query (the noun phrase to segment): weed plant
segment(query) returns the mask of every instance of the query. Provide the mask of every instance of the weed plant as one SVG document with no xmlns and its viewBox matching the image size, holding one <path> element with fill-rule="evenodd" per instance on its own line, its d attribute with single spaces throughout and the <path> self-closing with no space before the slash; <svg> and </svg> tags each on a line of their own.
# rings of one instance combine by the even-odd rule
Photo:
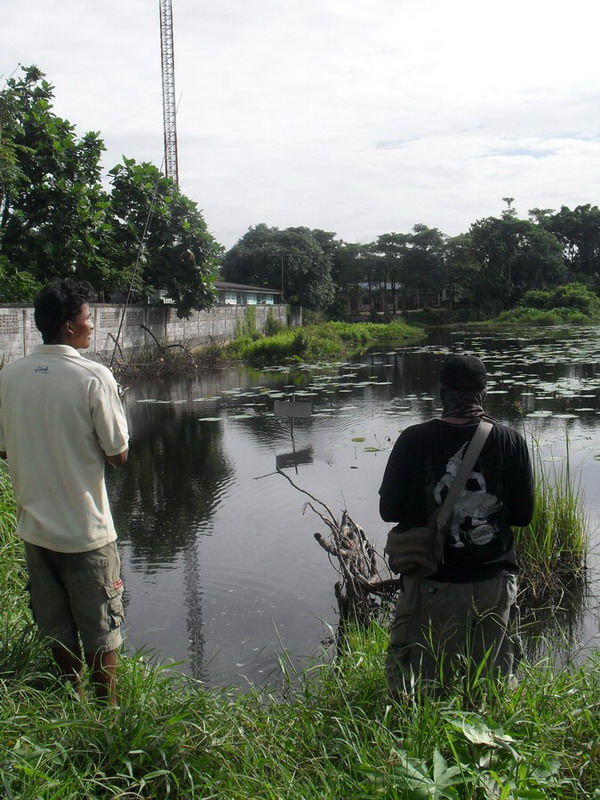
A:
<svg viewBox="0 0 600 800">
<path fill-rule="evenodd" d="M 582 324 L 596 322 L 597 318 L 588 316 L 578 310 L 570 308 L 555 308 L 547 310 L 527 307 L 518 307 L 501 313 L 496 321 L 503 322 L 549 326 L 568 323 L 577 324 Z"/>
<path fill-rule="evenodd" d="M 388 632 L 376 621 L 367 628 L 348 628 L 335 663 L 317 663 L 299 675 L 284 657 L 281 661 L 283 690 L 207 691 L 203 685 L 141 655 L 120 658 L 119 709 L 98 705 L 93 699 L 82 702 L 54 676 L 47 655 L 34 634 L 23 589 L 24 576 L 22 548 L 14 535 L 14 503 L 5 469 L 0 472 L 0 546 L 2 550 L 2 605 L 4 613 L 0 665 L 0 793 L 9 800 L 92 800 L 110 798 L 148 799 L 315 800 L 349 798 L 508 800 L 519 798 L 582 800 L 600 795 L 600 653 L 583 666 L 555 667 L 550 658 L 537 664 L 521 663 L 518 690 L 487 680 L 482 669 L 469 684 L 460 683 L 443 699 L 423 695 L 401 704 L 388 699 L 383 675 Z"/>
<path fill-rule="evenodd" d="M 359 351 L 371 345 L 379 343 L 402 344 L 419 340 L 424 336 L 423 330 L 398 322 L 387 324 L 367 323 L 328 322 L 297 329 L 289 329 L 268 337 L 252 340 L 248 337 L 236 340 L 229 345 L 228 350 L 232 355 L 258 366 L 289 361 L 298 361 L 313 362 L 342 357 L 350 353 Z"/>
<path fill-rule="evenodd" d="M 564 595 L 566 588 L 585 578 L 586 556 L 588 547 L 587 524 L 581 488 L 575 480 L 570 467 L 567 441 L 567 458 L 565 464 L 558 466 L 553 461 L 550 471 L 542 465 L 539 447 L 535 447 L 535 506 L 533 518 L 530 524 L 516 532 L 517 547 L 522 568 L 522 577 L 526 590 L 531 597 L 549 600 Z"/>
</svg>

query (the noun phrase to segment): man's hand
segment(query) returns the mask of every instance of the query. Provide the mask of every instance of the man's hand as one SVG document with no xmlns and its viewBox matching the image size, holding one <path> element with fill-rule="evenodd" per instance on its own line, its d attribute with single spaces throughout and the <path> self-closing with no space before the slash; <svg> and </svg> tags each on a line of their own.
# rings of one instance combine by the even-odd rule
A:
<svg viewBox="0 0 600 800">
<path fill-rule="evenodd" d="M 112 467 L 117 468 L 124 466 L 127 461 L 128 457 L 128 448 L 124 451 L 116 455 L 110 456 L 106 455 L 106 459 Z"/>
</svg>

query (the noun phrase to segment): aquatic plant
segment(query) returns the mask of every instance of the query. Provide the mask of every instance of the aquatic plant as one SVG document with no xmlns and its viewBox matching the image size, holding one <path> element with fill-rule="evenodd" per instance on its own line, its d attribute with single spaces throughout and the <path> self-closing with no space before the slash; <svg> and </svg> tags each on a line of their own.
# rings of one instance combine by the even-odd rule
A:
<svg viewBox="0 0 600 800">
<path fill-rule="evenodd" d="M 533 519 L 529 525 L 516 531 L 517 546 L 522 570 L 521 581 L 528 600 L 554 601 L 570 595 L 568 590 L 575 582 L 585 580 L 586 559 L 588 547 L 587 522 L 582 491 L 570 467 L 567 442 L 567 456 L 564 464 L 552 460 L 550 468 L 542 460 L 540 448 L 534 442 L 535 486 L 536 499 Z"/>
<path fill-rule="evenodd" d="M 228 352 L 252 364 L 259 365 L 273 364 L 288 360 L 312 362 L 341 356 L 358 351 L 376 343 L 403 344 L 417 341 L 424 336 L 423 330 L 398 322 L 388 324 L 328 322 L 317 325 L 283 331 L 273 336 L 265 337 L 252 341 L 247 338 L 232 342 L 228 347 Z"/>
</svg>

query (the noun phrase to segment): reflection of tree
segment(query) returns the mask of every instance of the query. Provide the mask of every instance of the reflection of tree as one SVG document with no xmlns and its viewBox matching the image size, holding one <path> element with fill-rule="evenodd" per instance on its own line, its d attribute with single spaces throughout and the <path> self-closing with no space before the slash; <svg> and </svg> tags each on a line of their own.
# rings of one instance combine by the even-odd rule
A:
<svg viewBox="0 0 600 800">
<path fill-rule="evenodd" d="M 149 404 L 136 407 L 129 461 L 124 469 L 109 475 L 109 488 L 115 524 L 122 537 L 130 540 L 133 554 L 152 564 L 172 562 L 180 551 L 193 546 L 197 527 L 210 518 L 234 469 L 226 460 L 222 450 L 222 431 L 219 423 L 201 423 L 193 416 L 177 407 Z"/>
<path fill-rule="evenodd" d="M 181 407 L 153 404 L 136 404 L 129 412 L 132 441 L 129 459 L 125 469 L 110 474 L 109 489 L 116 526 L 122 537 L 130 540 L 133 556 L 141 558 L 148 572 L 155 565 L 174 561 L 179 554 L 184 562 L 183 580 L 186 600 L 190 666 L 194 677 L 200 677 L 203 667 L 202 600 L 200 564 L 197 539 L 198 527 L 211 517 L 234 470 L 223 455 L 221 426 L 217 423 L 201 423 L 187 410 L 181 413 Z"/>
</svg>

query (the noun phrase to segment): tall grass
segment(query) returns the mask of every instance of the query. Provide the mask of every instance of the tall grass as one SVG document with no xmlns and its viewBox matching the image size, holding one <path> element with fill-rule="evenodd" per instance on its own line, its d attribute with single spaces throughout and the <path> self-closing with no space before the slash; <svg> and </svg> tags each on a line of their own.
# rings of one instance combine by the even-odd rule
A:
<svg viewBox="0 0 600 800">
<path fill-rule="evenodd" d="M 419 340 L 425 335 L 420 328 L 412 327 L 400 322 L 389 323 L 391 324 L 328 322 L 298 329 L 289 329 L 273 335 L 255 340 L 250 337 L 243 337 L 231 343 L 227 349 L 231 354 L 256 365 L 272 364 L 288 360 L 305 361 L 309 362 L 340 357 L 377 343 L 390 343 L 402 344 Z"/>
<path fill-rule="evenodd" d="M 89 800 L 98 798 L 214 800 L 330 800 L 342 798 L 383 798 L 391 800 L 511 800 L 522 797 L 573 800 L 597 797 L 600 786 L 600 653 L 583 667 L 555 668 L 549 660 L 534 665 L 521 663 L 520 686 L 515 692 L 480 675 L 478 687 L 459 685 L 445 699 L 423 696 L 418 703 L 394 703 L 388 697 L 383 674 L 388 631 L 375 621 L 368 628 L 348 629 L 335 663 L 315 663 L 305 674 L 297 675 L 284 657 L 281 662 L 284 691 L 207 691 L 202 684 L 139 655 L 120 659 L 120 709 L 97 705 L 95 701 L 77 702 L 71 690 L 53 676 L 47 654 L 35 637 L 26 607 L 22 550 L 14 535 L 14 505 L 5 470 L 0 470 L 0 590 L 4 617 L 0 665 L 0 795 L 8 800 Z"/>
<path fill-rule="evenodd" d="M 0 702 L 0 783 L 4 797 L 22 800 L 109 798 L 194 798 L 322 800 L 326 798 L 450 798 L 454 800 L 482 800 L 486 798 L 591 798 L 600 781 L 598 714 L 600 698 L 600 662 L 566 672 L 541 664 L 524 668 L 521 687 L 516 693 L 489 683 L 476 708 L 465 711 L 455 695 L 442 701 L 424 696 L 419 704 L 397 704 L 388 700 L 383 679 L 383 656 L 388 634 L 379 625 L 351 633 L 337 663 L 316 666 L 288 689 L 285 700 L 254 689 L 244 696 L 225 691 L 206 691 L 201 685 L 138 658 L 123 659 L 121 666 L 121 710 L 76 703 L 51 679 L 36 689 L 5 681 Z"/>
<path fill-rule="evenodd" d="M 549 469 L 542 462 L 539 447 L 535 446 L 535 488 L 536 498 L 533 519 L 527 527 L 517 530 L 516 537 L 523 582 L 528 593 L 534 597 L 550 599 L 564 592 L 566 587 L 585 576 L 586 556 L 588 547 L 587 522 L 581 488 L 571 470 L 567 444 L 567 460 L 558 466 L 553 460 Z"/>
</svg>

